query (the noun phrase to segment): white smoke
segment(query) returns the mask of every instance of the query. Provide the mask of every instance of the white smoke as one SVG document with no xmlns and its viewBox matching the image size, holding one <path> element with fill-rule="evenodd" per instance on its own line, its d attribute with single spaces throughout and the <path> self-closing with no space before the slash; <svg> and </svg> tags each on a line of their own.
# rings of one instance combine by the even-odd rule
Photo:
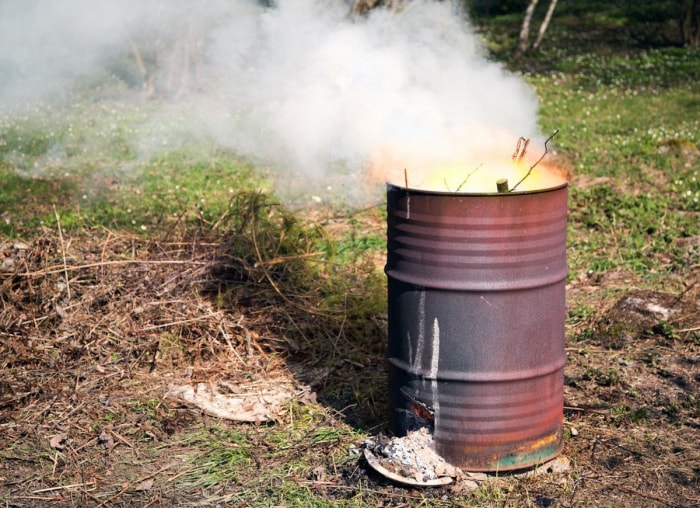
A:
<svg viewBox="0 0 700 508">
<path fill-rule="evenodd" d="M 486 59 L 481 43 L 463 16 L 448 2 L 413 0 L 397 13 L 379 9 L 364 17 L 348 17 L 348 4 L 338 0 L 278 0 L 276 7 L 266 8 L 251 0 L 0 0 L 0 109 L 64 92 L 78 80 L 114 70 L 128 82 L 135 96 L 143 97 L 147 91 L 158 108 L 151 121 L 166 124 L 169 117 L 181 119 L 169 134 L 173 140 L 207 138 L 280 170 L 282 184 L 286 178 L 304 188 L 341 184 L 349 195 L 363 177 L 370 163 L 382 159 L 385 165 L 373 169 L 379 181 L 441 161 L 461 160 L 476 168 L 483 153 L 501 149 L 507 158 L 519 136 L 542 140 L 537 127 L 537 97 L 521 79 Z M 154 149 L 147 139 L 133 139 L 138 150 L 147 156 Z"/>
</svg>

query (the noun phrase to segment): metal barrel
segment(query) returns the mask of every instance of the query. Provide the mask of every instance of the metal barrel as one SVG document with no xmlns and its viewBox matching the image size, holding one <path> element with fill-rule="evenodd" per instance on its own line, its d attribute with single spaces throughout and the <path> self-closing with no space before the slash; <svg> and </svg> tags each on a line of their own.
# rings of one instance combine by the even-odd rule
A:
<svg viewBox="0 0 700 508">
<path fill-rule="evenodd" d="M 388 351 L 390 418 L 394 433 L 401 435 L 424 423 L 433 426 L 435 450 L 454 465 L 473 472 L 523 469 L 558 456 L 563 446 L 563 372 L 566 359 L 564 344 L 565 309 L 567 184 L 540 191 L 485 194 L 441 193 L 387 185 Z"/>
</svg>

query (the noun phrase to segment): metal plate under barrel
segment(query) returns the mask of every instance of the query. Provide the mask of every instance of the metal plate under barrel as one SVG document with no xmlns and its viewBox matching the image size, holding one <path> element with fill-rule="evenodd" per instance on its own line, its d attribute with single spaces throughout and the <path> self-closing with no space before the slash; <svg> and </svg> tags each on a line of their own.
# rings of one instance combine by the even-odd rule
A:
<svg viewBox="0 0 700 508">
<path fill-rule="evenodd" d="M 387 185 L 388 255 L 387 259 L 389 336 L 388 357 L 391 424 L 399 436 L 421 423 L 433 425 L 436 451 L 456 466 L 469 470 L 491 471 L 520 469 L 545 461 L 559 454 L 562 447 L 565 292 L 566 209 L 567 189 L 565 185 L 541 191 L 500 194 L 463 194 L 420 191 Z"/>
</svg>

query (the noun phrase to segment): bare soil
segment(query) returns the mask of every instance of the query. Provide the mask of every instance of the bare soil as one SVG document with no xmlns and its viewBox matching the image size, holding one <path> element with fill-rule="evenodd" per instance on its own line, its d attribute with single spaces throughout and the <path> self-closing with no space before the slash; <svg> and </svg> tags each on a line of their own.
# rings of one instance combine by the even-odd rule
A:
<svg viewBox="0 0 700 508">
<path fill-rule="evenodd" d="M 329 505 L 347 498 L 373 506 L 439 505 L 516 506 L 695 506 L 700 504 L 700 291 L 697 265 L 682 275 L 682 291 L 640 290 L 636 278 L 616 272 L 596 281 L 585 277 L 570 282 L 567 294 L 570 309 L 585 302 L 591 313 L 569 318 L 565 394 L 566 455 L 571 467 L 541 475 L 492 475 L 475 490 L 460 480 L 445 487 L 421 488 L 397 484 L 372 470 L 357 449 L 365 438 L 386 430 L 383 316 L 375 316 L 360 323 L 345 323 L 329 332 L 328 319 L 305 310 L 260 273 L 259 261 L 234 258 L 229 240 L 193 235 L 174 241 L 162 241 L 100 229 L 67 233 L 45 229 L 32 239 L 0 241 L 0 500 L 9 507 L 238 505 L 233 494 L 249 488 L 259 493 L 261 506 L 276 503 L 275 482 L 263 488 L 255 478 L 313 449 L 326 458 L 339 451 L 347 456 L 343 464 L 324 463 L 302 474 L 290 466 L 279 481 L 292 481 Z M 271 451 L 281 447 L 265 438 L 271 427 L 290 428 L 294 409 L 277 410 L 269 422 L 229 422 L 167 397 L 169 386 L 188 383 L 243 385 L 266 379 L 282 379 L 299 387 L 295 403 L 316 408 L 328 427 L 341 429 L 333 444 L 302 434 L 287 444 L 283 455 Z M 212 428 L 236 429 L 245 437 L 253 458 L 237 477 L 207 487 L 192 482 L 193 458 L 202 453 L 201 445 L 187 437 Z M 349 327 L 366 329 L 367 343 L 354 346 L 342 336 Z"/>
</svg>

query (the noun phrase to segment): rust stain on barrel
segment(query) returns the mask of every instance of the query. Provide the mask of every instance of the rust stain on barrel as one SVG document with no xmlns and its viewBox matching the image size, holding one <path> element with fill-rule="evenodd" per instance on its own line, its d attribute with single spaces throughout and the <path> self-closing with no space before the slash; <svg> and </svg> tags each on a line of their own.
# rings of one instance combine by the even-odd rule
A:
<svg viewBox="0 0 700 508">
<path fill-rule="evenodd" d="M 566 211 L 567 189 L 565 185 L 541 191 L 500 194 L 463 194 L 422 191 L 387 185 L 387 272 L 389 292 L 389 342 L 387 351 L 392 427 L 400 436 L 418 423 L 410 411 L 412 398 L 432 408 L 435 450 L 456 465 L 466 469 L 487 471 L 521 469 L 556 456 L 562 448 L 565 289 Z"/>
</svg>

